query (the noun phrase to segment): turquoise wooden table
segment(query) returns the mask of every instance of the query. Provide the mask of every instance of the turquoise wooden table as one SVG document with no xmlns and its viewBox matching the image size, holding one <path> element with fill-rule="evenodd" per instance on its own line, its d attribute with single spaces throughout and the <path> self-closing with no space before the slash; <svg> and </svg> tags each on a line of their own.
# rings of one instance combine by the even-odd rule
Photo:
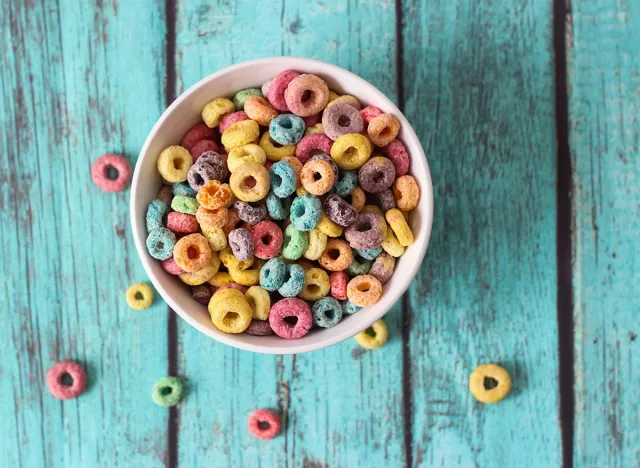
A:
<svg viewBox="0 0 640 468">
<path fill-rule="evenodd" d="M 1 3 L 0 218 L 2 249 L 0 303 L 0 465 L 32 467 L 154 466 L 289 467 L 430 466 L 627 467 L 640 465 L 639 289 L 640 179 L 640 0 L 486 0 L 326 0 L 307 2 L 112 0 L 80 1 L 6 0 Z M 232 349 L 204 337 L 181 320 L 159 299 L 146 312 L 129 310 L 123 296 L 129 284 L 147 280 L 133 246 L 128 219 L 128 192 L 107 195 L 91 184 L 91 162 L 106 151 L 125 154 L 132 164 L 155 120 L 177 95 L 202 77 L 240 60 L 273 55 L 307 56 L 338 64 L 366 78 L 397 102 L 420 135 L 432 171 L 436 203 L 433 235 L 424 265 L 404 298 L 386 316 L 391 339 L 381 350 L 364 351 L 352 339 L 326 350 L 295 356 L 262 356 Z M 466 387 L 470 371 L 481 362 L 501 363 L 515 381 L 511 395 L 498 405 L 476 403 Z M 89 389 L 79 399 L 62 402 L 51 397 L 43 380 L 48 368 L 61 359 L 77 359 L 89 372 Z M 245 430 L 248 414 L 258 407 L 271 407 L 284 414 L 284 434 L 269 442 L 258 441 Z M 187 379 L 189 395 L 176 410 L 156 407 L 149 396 L 154 381 L 169 373 Z"/>
</svg>

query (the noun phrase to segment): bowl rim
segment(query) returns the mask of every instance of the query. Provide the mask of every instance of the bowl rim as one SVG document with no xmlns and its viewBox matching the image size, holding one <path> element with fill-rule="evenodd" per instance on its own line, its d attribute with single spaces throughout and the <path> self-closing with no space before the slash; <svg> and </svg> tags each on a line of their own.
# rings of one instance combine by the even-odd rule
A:
<svg viewBox="0 0 640 468">
<path fill-rule="evenodd" d="M 238 349 L 266 354 L 297 354 L 327 348 L 352 337 L 359 332 L 348 329 L 325 340 L 305 345 L 284 347 L 250 344 L 235 340 L 232 335 L 222 334 L 214 335 L 189 314 L 181 308 L 161 284 L 151 267 L 150 258 L 146 253 L 146 237 L 140 237 L 139 232 L 147 232 L 140 225 L 140 218 L 135 211 L 135 201 L 138 195 L 138 181 L 141 176 L 141 162 L 158 130 L 180 104 L 202 87 L 222 76 L 247 68 L 278 62 L 295 70 L 296 63 L 304 66 L 324 68 L 329 75 L 333 71 L 350 76 L 356 82 L 355 89 L 359 85 L 371 87 L 385 108 L 391 109 L 394 114 L 400 121 L 402 126 L 408 133 L 408 137 L 416 141 L 420 154 L 412 154 L 411 162 L 418 165 L 419 169 L 424 175 L 427 185 L 421 188 L 421 196 L 426 198 L 426 211 L 421 228 L 425 231 L 424 241 L 418 247 L 418 259 L 407 272 L 406 283 L 392 293 L 388 290 L 385 294 L 392 294 L 391 306 L 382 312 L 374 314 L 358 327 L 365 330 L 387 313 L 406 292 L 422 264 L 429 242 L 432 230 L 434 208 L 432 179 L 426 155 L 419 139 L 410 123 L 394 103 L 374 85 L 358 75 L 341 67 L 319 60 L 292 56 L 262 57 L 261 58 L 243 61 L 221 69 L 201 79 L 179 95 L 164 111 L 152 128 L 144 142 L 137 159 L 132 179 L 129 210 L 132 232 L 138 256 L 149 279 L 156 290 L 173 311 L 189 324 L 210 338 Z"/>
</svg>

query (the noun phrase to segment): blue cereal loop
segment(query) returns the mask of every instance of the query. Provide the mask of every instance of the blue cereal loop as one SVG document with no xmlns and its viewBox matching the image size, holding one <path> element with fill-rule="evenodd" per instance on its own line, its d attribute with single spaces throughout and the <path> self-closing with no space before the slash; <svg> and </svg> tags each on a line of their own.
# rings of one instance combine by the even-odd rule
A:
<svg viewBox="0 0 640 468">
<path fill-rule="evenodd" d="M 186 182 L 180 182 L 172 184 L 171 191 L 174 196 L 182 195 L 196 198 L 197 192 L 191 188 L 191 186 Z"/>
<path fill-rule="evenodd" d="M 317 226 L 321 216 L 322 210 L 322 205 L 319 198 L 310 194 L 305 194 L 295 198 L 291 206 L 290 213 L 290 221 L 295 227 L 297 229 L 301 231 L 309 231 Z"/>
<path fill-rule="evenodd" d="M 324 328 L 329 328 L 335 326 L 342 318 L 343 310 L 338 300 L 328 296 L 320 299 L 313 304 L 312 311 L 314 322 L 317 326 Z"/>
<path fill-rule="evenodd" d="M 149 233 L 154 230 L 163 227 L 163 218 L 166 213 L 168 209 L 167 204 L 163 201 L 158 199 L 154 199 L 149 205 L 147 209 L 146 216 L 146 222 L 147 232 Z"/>
<path fill-rule="evenodd" d="M 291 203 L 290 199 L 286 198 L 284 199 L 280 198 L 271 191 L 270 191 L 266 198 L 266 204 L 268 213 L 271 218 L 278 221 L 284 220 L 288 218 L 290 210 Z"/>
<path fill-rule="evenodd" d="M 343 313 L 347 315 L 351 315 L 363 308 L 354 304 L 348 300 L 347 300 L 342 303 Z"/>
<path fill-rule="evenodd" d="M 280 161 L 273 164 L 269 170 L 271 185 L 271 189 L 275 195 L 281 198 L 286 198 L 294 192 L 296 188 L 296 174 L 292 165 L 285 161 Z"/>
<path fill-rule="evenodd" d="M 297 144 L 304 134 L 305 128 L 304 120 L 300 117 L 293 114 L 281 114 L 271 120 L 269 127 L 269 132 L 272 139 L 276 142 L 282 145 L 293 145 Z"/>
<path fill-rule="evenodd" d="M 162 227 L 152 230 L 146 240 L 146 246 L 149 253 L 155 259 L 163 261 L 173 257 L 173 249 L 176 243 L 176 237 L 174 233 L 165 228 Z"/>
<path fill-rule="evenodd" d="M 354 249 L 354 252 L 362 258 L 368 260 L 374 260 L 382 253 L 383 249 L 381 246 L 371 249 Z"/>
<path fill-rule="evenodd" d="M 285 281 L 278 290 L 278 293 L 284 297 L 294 297 L 298 295 L 304 287 L 305 281 L 305 273 L 303 267 L 297 264 L 286 265 L 287 269 L 287 273 L 285 279 Z"/>
<path fill-rule="evenodd" d="M 338 171 L 338 177 L 336 182 L 331 192 L 343 197 L 349 195 L 355 188 L 357 184 L 358 178 L 356 171 L 350 171 L 339 168 Z"/>
<path fill-rule="evenodd" d="M 260 286 L 269 291 L 277 291 L 282 285 L 284 283 L 287 271 L 286 264 L 277 258 L 272 258 L 264 264 L 260 272 Z"/>
</svg>

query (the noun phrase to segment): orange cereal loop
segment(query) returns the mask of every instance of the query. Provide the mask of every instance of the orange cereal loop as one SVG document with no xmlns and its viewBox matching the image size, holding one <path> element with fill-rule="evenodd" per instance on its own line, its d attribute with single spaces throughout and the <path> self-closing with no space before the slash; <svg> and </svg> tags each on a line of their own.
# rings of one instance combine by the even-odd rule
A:
<svg viewBox="0 0 640 468">
<path fill-rule="evenodd" d="M 259 145 L 265 152 L 268 160 L 274 162 L 280 161 L 283 157 L 288 156 L 295 156 L 296 145 L 287 145 L 283 146 L 273 140 L 270 135 L 269 131 L 265 131 L 260 138 Z"/>
<path fill-rule="evenodd" d="M 233 200 L 233 194 L 229 185 L 220 183 L 218 180 L 212 179 L 204 184 L 199 191 L 196 198 L 200 205 L 207 209 L 212 210 L 229 206 Z"/>
<path fill-rule="evenodd" d="M 301 175 L 303 164 L 297 157 L 291 156 L 284 156 L 281 160 L 289 163 L 293 168 L 296 175 L 296 188 L 299 188 L 301 185 Z"/>
<path fill-rule="evenodd" d="M 270 176 L 265 166 L 254 163 L 248 162 L 236 168 L 230 178 L 230 186 L 235 196 L 239 199 L 245 202 L 256 202 L 264 198 L 268 193 L 270 186 Z"/>
<path fill-rule="evenodd" d="M 393 192 L 397 207 L 398 208 L 403 211 L 410 211 L 416 208 L 420 197 L 420 190 L 414 177 L 410 175 L 405 175 L 396 179 L 393 185 Z"/>
<path fill-rule="evenodd" d="M 307 162 L 302 168 L 301 177 L 302 186 L 311 194 L 318 196 L 328 193 L 335 184 L 335 173 L 333 168 L 329 162 L 320 159 Z"/>
<path fill-rule="evenodd" d="M 366 196 L 364 190 L 357 184 L 353 191 L 348 195 L 343 198 L 348 202 L 355 208 L 357 212 L 361 211 L 365 205 L 366 201 Z"/>
<path fill-rule="evenodd" d="M 206 238 L 200 234 L 190 234 L 178 240 L 173 250 L 173 256 L 174 260 L 179 267 L 186 272 L 195 272 L 204 268 L 211 264 L 212 251 Z"/>
<path fill-rule="evenodd" d="M 237 227 L 241 220 L 237 212 L 234 208 L 230 208 L 227 213 L 227 220 L 222 229 L 225 235 L 228 236 L 229 233 Z"/>
<path fill-rule="evenodd" d="M 212 210 L 207 209 L 201 205 L 196 212 L 196 219 L 200 225 L 202 229 L 220 228 L 225 225 L 227 219 L 227 215 L 228 211 L 227 208 L 220 208 Z"/>
<path fill-rule="evenodd" d="M 278 112 L 265 98 L 258 96 L 251 96 L 245 101 L 244 110 L 248 117 L 256 122 L 261 126 L 268 127 L 272 119 L 278 116 Z"/>
<path fill-rule="evenodd" d="M 371 275 L 361 275 L 353 278 L 347 285 L 347 297 L 352 303 L 360 307 L 366 307 L 377 303 L 382 293 L 382 286 L 379 280 Z"/>
<path fill-rule="evenodd" d="M 318 263 L 324 268 L 329 271 L 340 271 L 344 270 L 350 266 L 353 260 L 353 251 L 346 240 L 332 238 L 327 241 L 327 245 L 323 253 L 318 259 Z"/>
<path fill-rule="evenodd" d="M 394 117 L 387 114 L 381 114 L 370 121 L 367 129 L 367 133 L 371 141 L 378 147 L 383 147 L 387 145 L 396 138 L 400 129 L 400 122 Z"/>
<path fill-rule="evenodd" d="M 406 247 L 412 244 L 414 240 L 413 234 L 404 217 L 401 211 L 396 208 L 387 211 L 385 215 L 387 221 L 397 238 L 399 243 L 404 247 Z"/>
</svg>

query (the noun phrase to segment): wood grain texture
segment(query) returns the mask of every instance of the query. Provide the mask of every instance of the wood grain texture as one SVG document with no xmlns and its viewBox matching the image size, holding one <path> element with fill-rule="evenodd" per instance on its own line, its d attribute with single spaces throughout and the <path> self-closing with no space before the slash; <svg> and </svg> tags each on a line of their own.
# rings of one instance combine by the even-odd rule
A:
<svg viewBox="0 0 640 468">
<path fill-rule="evenodd" d="M 226 347 L 206 338 L 179 319 L 179 371 L 194 382 L 190 396 L 179 408 L 178 460 L 181 465 L 234 466 L 403 466 L 405 462 L 402 413 L 402 348 L 400 324 L 401 314 L 398 306 L 386 316 L 392 339 L 381 351 L 366 352 L 351 340 L 326 350 L 295 356 L 260 356 Z M 287 1 L 279 5 L 243 0 L 236 2 L 180 2 L 177 9 L 176 48 L 179 92 L 209 73 L 246 59 L 282 54 L 312 57 L 338 64 L 363 76 L 395 98 L 395 71 L 389 64 L 395 57 L 394 3 L 390 2 L 371 3 L 328 1 L 307 3 Z M 252 437 L 245 427 L 249 413 L 260 407 L 275 408 L 284 414 L 285 428 L 282 436 L 266 444 Z"/>
<path fill-rule="evenodd" d="M 637 311 L 640 295 L 636 286 L 640 278 L 640 259 L 637 242 L 640 231 L 640 160 L 639 156 L 640 130 L 638 119 L 640 112 L 640 56 L 637 51 L 640 40 L 640 0 L 622 1 L 604 0 L 590 2 L 578 0 L 572 2 L 572 14 L 567 19 L 567 48 L 569 55 L 570 144 L 574 176 L 573 182 L 575 219 L 574 246 L 575 398 L 575 435 L 574 439 L 575 467 L 603 466 L 612 467 L 638 466 L 640 462 L 640 435 L 638 431 L 640 408 L 638 393 L 640 381 L 640 341 L 635 337 L 640 331 Z"/>
<path fill-rule="evenodd" d="M 146 280 L 129 232 L 128 191 L 116 194 L 103 193 L 90 181 L 91 162 L 105 152 L 124 153 L 133 164 L 145 137 L 162 108 L 164 19 L 162 2 L 150 1 L 84 3 L 81 9 L 76 2 L 3 1 L 0 7 L 0 27 L 3 45 L 0 55 L 0 128 L 0 219 L 3 260 L 0 264 L 0 341 L 4 344 L 0 374 L 0 463 L 4 466 L 161 466 L 165 448 L 166 411 L 154 406 L 149 395 L 154 381 L 166 372 L 166 306 L 159 300 L 149 311 L 133 311 L 126 306 L 124 293 L 130 283 Z M 76 400 L 62 401 L 52 398 L 45 385 L 45 373 L 60 358 L 82 362 L 88 374 L 88 391 Z"/>
<path fill-rule="evenodd" d="M 556 323 L 555 188 L 554 76 L 553 72 L 551 4 L 543 0 L 482 2 L 472 0 L 417 2 L 403 1 L 403 19 L 405 113 L 416 129 L 428 156 L 433 176 L 436 208 L 433 233 L 424 266 L 410 290 L 410 387 L 412 391 L 411 460 L 413 466 L 560 466 L 562 454 L 558 417 L 558 340 Z M 514 384 L 510 397 L 495 406 L 476 403 L 468 389 L 468 376 L 477 365 L 489 362 L 501 364 L 511 373 Z"/>
</svg>

